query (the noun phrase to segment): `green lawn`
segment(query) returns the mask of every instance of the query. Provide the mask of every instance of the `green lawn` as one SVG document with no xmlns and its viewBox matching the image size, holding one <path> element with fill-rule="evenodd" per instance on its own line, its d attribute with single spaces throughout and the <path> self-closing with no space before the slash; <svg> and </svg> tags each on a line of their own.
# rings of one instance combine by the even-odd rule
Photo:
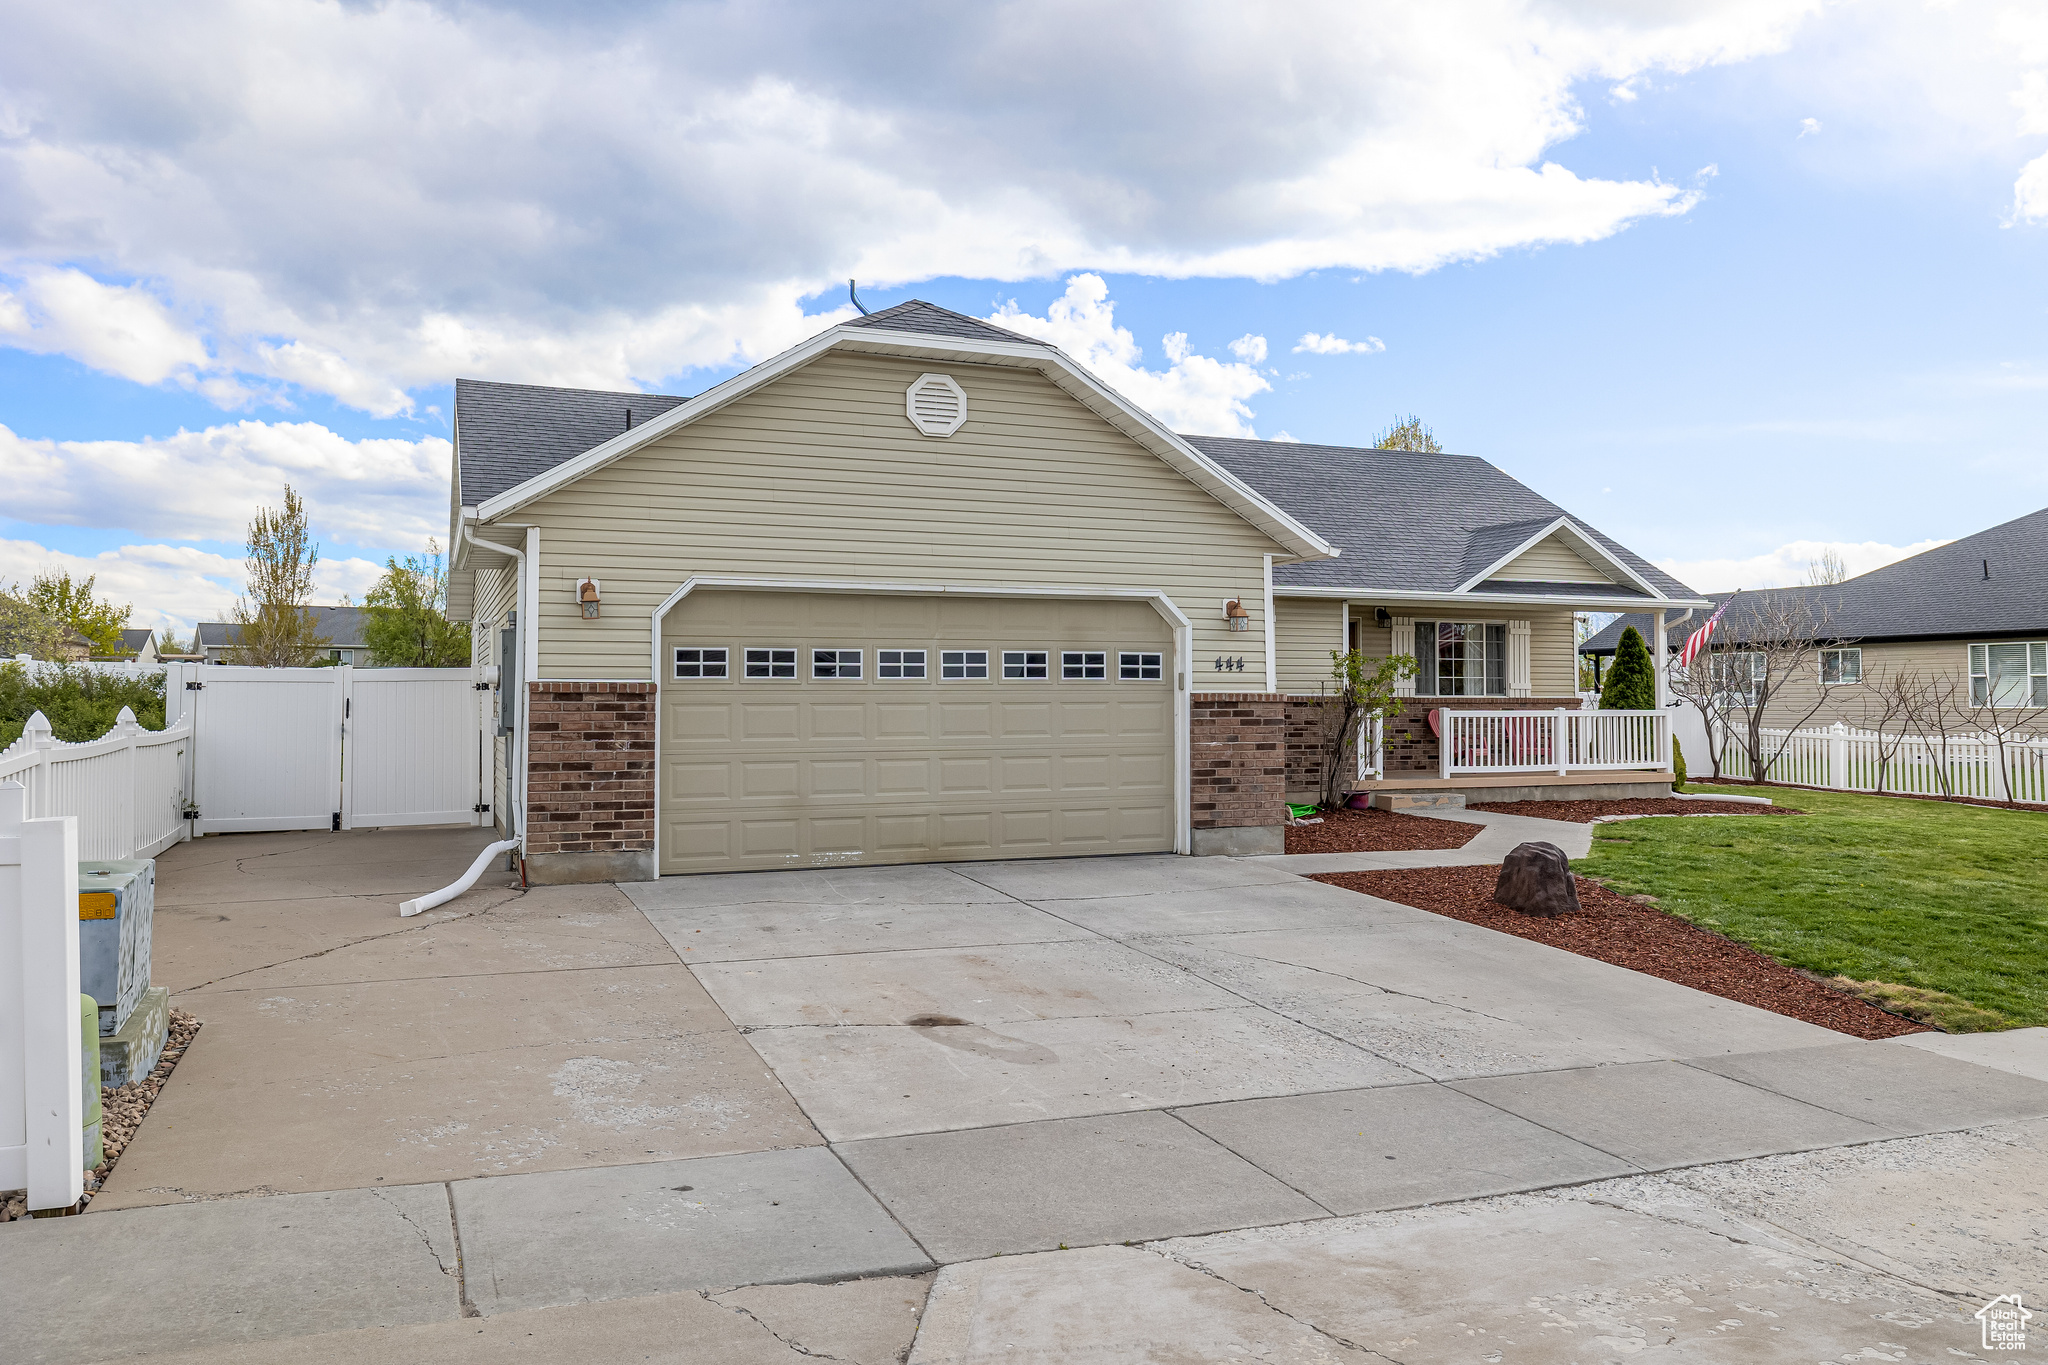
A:
<svg viewBox="0 0 2048 1365">
<path fill-rule="evenodd" d="M 1686 791 L 1765 795 L 1805 815 L 1636 820 L 1596 826 L 1592 853 L 1580 868 L 1624 893 L 1654 895 L 1662 908 L 1811 972 L 1946 994 L 2000 1016 L 1996 1021 L 1935 1001 L 1926 1018 L 1951 1029 L 2048 1025 L 2048 815 L 1908 799 L 1772 788 L 1718 788 L 1693 784 Z"/>
</svg>

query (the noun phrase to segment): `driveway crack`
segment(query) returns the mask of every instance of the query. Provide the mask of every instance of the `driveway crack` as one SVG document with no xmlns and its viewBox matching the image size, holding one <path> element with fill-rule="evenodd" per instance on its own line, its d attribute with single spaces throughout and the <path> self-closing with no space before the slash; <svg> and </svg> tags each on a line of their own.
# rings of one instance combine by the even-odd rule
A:
<svg viewBox="0 0 2048 1365">
<path fill-rule="evenodd" d="M 392 1209 L 397 1216 L 418 1235 L 423 1245 L 444 1275 L 460 1278 L 459 1263 L 457 1268 L 451 1268 L 443 1259 L 426 1230 L 419 1225 L 416 1220 L 391 1198 L 386 1191 L 373 1188 L 370 1192 Z"/>
<path fill-rule="evenodd" d="M 699 1290 L 700 1296 L 707 1302 L 746 1318 L 787 1348 L 805 1357 L 830 1361 L 838 1361 L 844 1359 L 827 1353 L 812 1351 L 797 1341 L 778 1332 L 757 1315 L 741 1305 L 723 1303 L 709 1291 Z"/>
<path fill-rule="evenodd" d="M 1157 1255 L 1211 1278 L 1240 1292 L 1251 1294 L 1267 1309 L 1348 1350 L 1359 1352 L 1394 1365 L 1406 1365 L 1397 1358 L 1332 1332 L 1316 1323 L 1274 1304 L 1263 1292 L 1232 1280 L 1205 1264 L 1172 1253 L 1156 1245 L 1137 1248 Z"/>
</svg>

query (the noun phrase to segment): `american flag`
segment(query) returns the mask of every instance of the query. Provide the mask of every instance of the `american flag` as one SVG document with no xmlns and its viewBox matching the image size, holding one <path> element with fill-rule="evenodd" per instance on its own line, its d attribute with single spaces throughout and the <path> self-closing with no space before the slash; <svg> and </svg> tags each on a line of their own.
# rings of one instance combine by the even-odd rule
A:
<svg viewBox="0 0 2048 1365">
<path fill-rule="evenodd" d="M 1706 647 L 1719 620 L 1733 602 L 1733 594 L 1729 599 L 1723 602 L 1701 626 L 1689 635 L 1681 649 L 1678 662 L 1681 667 L 1689 667 L 1698 654 Z"/>
</svg>

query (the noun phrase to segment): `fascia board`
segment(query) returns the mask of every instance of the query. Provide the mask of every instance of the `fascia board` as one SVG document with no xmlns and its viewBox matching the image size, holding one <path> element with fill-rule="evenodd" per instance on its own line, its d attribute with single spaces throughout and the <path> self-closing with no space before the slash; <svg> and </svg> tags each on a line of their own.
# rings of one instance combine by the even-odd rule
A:
<svg viewBox="0 0 2048 1365">
<path fill-rule="evenodd" d="M 1578 609 L 1625 613 L 1668 607 L 1702 607 L 1714 605 L 1704 598 L 1668 598 L 1662 597 L 1619 599 L 1603 596 L 1504 594 L 1389 589 L 1366 586 L 1338 587 L 1305 587 L 1275 584 L 1275 598 L 1352 599 L 1362 602 L 1397 601 L 1454 606 L 1468 603 L 1567 606 Z"/>
<path fill-rule="evenodd" d="M 655 418 L 480 504 L 477 519 L 489 523 L 735 400 L 831 350 L 840 349 L 915 358 L 1013 365 L 1037 370 L 1290 552 L 1289 562 L 1337 557 L 1340 551 L 1096 379 L 1057 348 L 1035 344 L 980 341 L 841 326 L 829 330 L 754 367 Z"/>
</svg>

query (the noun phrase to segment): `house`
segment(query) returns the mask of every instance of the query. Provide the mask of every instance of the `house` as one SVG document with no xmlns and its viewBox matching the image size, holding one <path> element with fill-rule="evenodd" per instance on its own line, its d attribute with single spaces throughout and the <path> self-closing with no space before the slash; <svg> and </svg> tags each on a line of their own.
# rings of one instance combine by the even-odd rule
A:
<svg viewBox="0 0 2048 1365">
<path fill-rule="evenodd" d="M 120 632 L 120 648 L 118 653 L 107 657 L 145 665 L 157 662 L 159 657 L 154 630 L 146 629 L 125 629 Z"/>
<path fill-rule="evenodd" d="M 1789 618 L 1813 621 L 1819 646 L 1802 672 L 1775 691 L 1763 718 L 1766 725 L 1866 725 L 1885 709 L 1881 692 L 1888 678 L 1939 680 L 1953 691 L 1957 707 L 2048 708 L 2048 508 L 1835 584 L 1754 590 L 1742 593 L 1717 627 L 1712 642 L 1716 669 L 1736 680 L 1747 674 L 1757 654 L 1744 648 L 1762 621 Z M 1623 629 L 1632 624 L 1648 638 L 1655 621 L 1645 612 L 1619 617 L 1580 648 L 1597 661 L 1611 658 Z M 1667 609 L 1667 647 L 1675 650 L 1708 613 Z M 1708 594 L 1716 606 L 1735 594 Z"/>
<path fill-rule="evenodd" d="M 310 606 L 304 609 L 313 619 L 318 635 L 325 643 L 322 652 L 327 663 L 368 666 L 369 656 L 364 635 L 365 609 L 351 606 Z M 225 664 L 231 661 L 230 656 L 239 638 L 240 627 L 232 623 L 199 622 L 196 629 L 195 653 L 203 653 L 207 664 Z"/>
<path fill-rule="evenodd" d="M 530 879 L 642 880 L 663 873 L 1095 853 L 1280 851 L 1287 791 L 1320 783 L 1315 697 L 1335 649 L 1424 651 L 1428 662 L 1371 762 L 1364 786 L 1442 783 L 1448 762 L 1434 739 L 1446 711 L 1575 708 L 1572 613 L 1703 602 L 1623 547 L 1478 459 L 1175 435 L 1051 345 L 916 300 L 841 324 L 693 398 L 456 381 L 449 615 L 473 623 L 475 663 L 498 700 L 494 819 L 522 837 Z M 1570 778 L 1669 791 L 1668 756 L 1648 754 L 1637 773 L 1569 773 Z"/>
</svg>

